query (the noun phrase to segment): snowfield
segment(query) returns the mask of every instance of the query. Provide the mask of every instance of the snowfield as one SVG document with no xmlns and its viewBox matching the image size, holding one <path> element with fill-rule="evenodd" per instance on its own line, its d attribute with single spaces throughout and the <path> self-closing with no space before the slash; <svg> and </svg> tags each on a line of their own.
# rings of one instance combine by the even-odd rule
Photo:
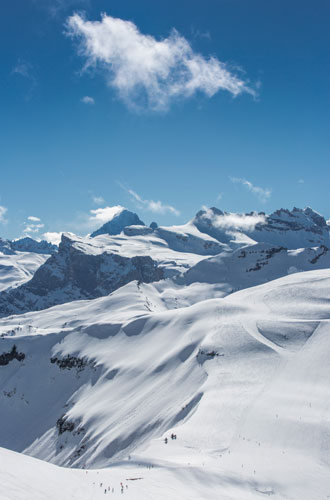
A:
<svg viewBox="0 0 330 500">
<path fill-rule="evenodd" d="M 87 255 L 91 266 L 104 251 L 129 259 L 145 255 L 145 247 L 150 246 L 150 257 L 160 266 L 174 260 L 174 273 L 149 282 L 133 279 L 100 296 L 61 303 L 48 308 L 4 316 L 0 320 L 0 403 L 1 407 L 0 450 L 0 499 L 94 499 L 109 496 L 139 499 L 249 500 L 269 497 L 280 500 L 321 500 L 330 498 L 330 269 L 327 246 L 292 249 L 254 241 L 241 246 L 220 240 L 217 255 L 199 253 L 201 235 L 189 225 L 154 229 L 152 235 L 146 226 L 128 226 L 121 233 L 81 239 L 70 235 L 71 264 Z M 326 229 L 316 213 L 299 211 L 299 222 L 304 216 Z M 175 246 L 183 233 L 187 236 L 182 250 Z M 205 241 L 211 241 L 217 233 L 212 228 Z M 63 251 L 60 246 L 59 253 L 49 258 L 55 263 Z M 285 212 L 283 225 L 292 218 Z M 22 299 L 29 300 L 21 286 Z M 290 242 L 300 237 L 296 232 Z M 111 226 L 118 229 L 119 220 Z"/>
</svg>

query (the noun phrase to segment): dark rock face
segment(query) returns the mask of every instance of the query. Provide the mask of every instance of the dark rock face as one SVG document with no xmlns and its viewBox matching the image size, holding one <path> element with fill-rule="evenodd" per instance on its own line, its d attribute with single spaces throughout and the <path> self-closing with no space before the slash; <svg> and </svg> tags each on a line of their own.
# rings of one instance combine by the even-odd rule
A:
<svg viewBox="0 0 330 500">
<path fill-rule="evenodd" d="M 40 310 L 55 305 L 74 300 L 97 298 L 108 294 L 131 281 L 136 280 L 147 283 L 163 279 L 163 270 L 154 260 L 147 256 L 126 257 L 105 251 L 101 253 L 88 253 L 88 244 L 81 248 L 75 240 L 63 235 L 58 253 L 51 256 L 36 272 L 30 281 L 14 289 L 0 293 L 0 317 L 35 310 Z"/>
<path fill-rule="evenodd" d="M 63 358 L 59 358 L 55 356 L 51 358 L 50 357 L 50 362 L 57 365 L 60 369 L 65 370 L 65 369 L 70 370 L 73 368 L 77 370 L 78 373 L 88 366 L 92 366 L 93 362 L 90 360 L 83 358 L 81 358 L 74 356 L 67 355 L 67 356 Z"/>
<path fill-rule="evenodd" d="M 17 352 L 16 344 L 15 346 L 14 344 L 10 352 L 6 352 L 0 355 L 0 366 L 5 366 L 15 359 L 18 361 L 23 361 L 25 358 L 25 354 L 21 352 L 22 353 Z"/>
<path fill-rule="evenodd" d="M 65 432 L 70 432 L 74 434 L 72 435 L 78 435 L 82 433 L 85 433 L 85 429 L 83 427 L 79 426 L 79 423 L 69 420 L 68 416 L 67 415 L 63 415 L 56 421 L 56 425 L 59 435 L 63 434 Z"/>
<path fill-rule="evenodd" d="M 137 214 L 134 213 L 127 210 L 123 210 L 111 220 L 103 225 L 103 226 L 91 234 L 91 237 L 95 237 L 103 234 L 116 235 L 120 234 L 125 227 L 135 225 L 142 226 L 146 225 L 140 219 Z"/>
<path fill-rule="evenodd" d="M 322 257 L 326 256 L 330 249 L 326 247 L 323 245 L 321 245 L 320 249 L 319 247 L 320 252 L 315 257 L 310 260 L 310 263 L 315 264 L 316 264 L 318 260 Z"/>
</svg>

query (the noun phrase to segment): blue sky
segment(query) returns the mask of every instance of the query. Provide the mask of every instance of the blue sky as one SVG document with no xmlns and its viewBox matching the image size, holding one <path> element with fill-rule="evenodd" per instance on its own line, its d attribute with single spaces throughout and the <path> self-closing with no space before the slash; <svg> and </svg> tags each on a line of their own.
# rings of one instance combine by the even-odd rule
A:
<svg viewBox="0 0 330 500">
<path fill-rule="evenodd" d="M 329 92 L 330 84 L 330 6 L 328 1 L 190 0 L 159 2 L 152 0 L 12 0 L 1 6 L 0 31 L 1 42 L 0 95 L 1 118 L 0 152 L 1 177 L 0 190 L 0 236 L 12 238 L 25 234 L 40 238 L 43 233 L 65 230 L 85 234 L 99 225 L 108 214 L 104 207 L 122 205 L 137 212 L 145 222 L 157 221 L 161 224 L 180 224 L 191 218 L 203 205 L 216 206 L 226 211 L 244 212 L 252 210 L 270 212 L 275 209 L 310 206 L 330 218 Z"/>
</svg>

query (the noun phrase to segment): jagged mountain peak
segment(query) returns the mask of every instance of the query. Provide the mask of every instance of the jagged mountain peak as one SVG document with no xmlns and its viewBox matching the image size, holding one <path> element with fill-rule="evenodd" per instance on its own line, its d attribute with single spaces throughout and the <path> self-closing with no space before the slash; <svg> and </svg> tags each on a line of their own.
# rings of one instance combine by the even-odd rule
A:
<svg viewBox="0 0 330 500">
<path fill-rule="evenodd" d="M 29 252 L 39 254 L 45 254 L 50 255 L 57 251 L 57 246 L 44 240 L 37 241 L 30 237 L 24 237 L 14 240 L 5 240 L 0 237 L 0 252 L 8 255 L 15 254 L 15 252 Z"/>
<path fill-rule="evenodd" d="M 206 233 L 224 243 L 236 246 L 242 244 L 241 235 L 257 242 L 264 242 L 272 244 L 281 245 L 291 249 L 323 245 L 330 246 L 329 231 L 329 226 L 324 217 L 310 207 L 307 207 L 303 209 L 295 207 L 291 210 L 283 208 L 279 209 L 268 215 L 263 212 L 252 212 L 243 214 L 226 212 L 220 210 L 215 207 L 204 208 L 197 213 L 192 222 L 200 231 Z"/>
<path fill-rule="evenodd" d="M 120 234 L 125 227 L 135 225 L 143 226 L 145 225 L 143 221 L 141 221 L 137 214 L 128 210 L 123 208 L 101 227 L 92 233 L 91 236 L 92 238 L 103 234 L 115 235 Z"/>
<path fill-rule="evenodd" d="M 291 211 L 287 209 L 282 208 L 273 212 L 273 213 L 269 215 L 269 218 L 275 219 L 275 218 L 283 220 L 294 219 L 299 219 L 300 223 L 304 223 L 308 225 L 312 225 L 314 224 L 322 228 L 327 226 L 325 218 L 320 214 L 316 211 L 310 207 L 306 207 L 303 209 L 295 207 Z"/>
<path fill-rule="evenodd" d="M 25 237 L 15 240 L 11 241 L 10 245 L 12 249 L 18 251 L 38 253 L 45 254 L 52 254 L 57 251 L 57 246 L 44 240 L 38 241 L 30 237 Z"/>
</svg>

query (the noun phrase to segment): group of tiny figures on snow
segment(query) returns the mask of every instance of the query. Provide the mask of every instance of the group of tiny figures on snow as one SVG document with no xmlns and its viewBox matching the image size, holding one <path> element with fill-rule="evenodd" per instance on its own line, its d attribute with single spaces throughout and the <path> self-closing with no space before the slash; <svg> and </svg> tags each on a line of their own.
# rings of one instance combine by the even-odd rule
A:
<svg viewBox="0 0 330 500">
<path fill-rule="evenodd" d="M 171 439 L 174 440 L 178 439 L 177 438 L 177 435 L 172 433 L 171 435 Z M 165 444 L 169 443 L 168 442 L 168 438 L 166 436 L 164 440 Z"/>
<path fill-rule="evenodd" d="M 107 489 L 106 487 L 104 490 L 104 494 L 109 493 L 114 493 L 114 488 L 111 489 L 109 485 Z M 122 482 L 120 484 L 121 493 L 123 494 L 124 492 L 124 486 Z M 100 487 L 104 486 L 103 485 L 103 483 L 100 483 Z M 126 489 L 128 489 L 128 485 L 126 485 Z"/>
</svg>

